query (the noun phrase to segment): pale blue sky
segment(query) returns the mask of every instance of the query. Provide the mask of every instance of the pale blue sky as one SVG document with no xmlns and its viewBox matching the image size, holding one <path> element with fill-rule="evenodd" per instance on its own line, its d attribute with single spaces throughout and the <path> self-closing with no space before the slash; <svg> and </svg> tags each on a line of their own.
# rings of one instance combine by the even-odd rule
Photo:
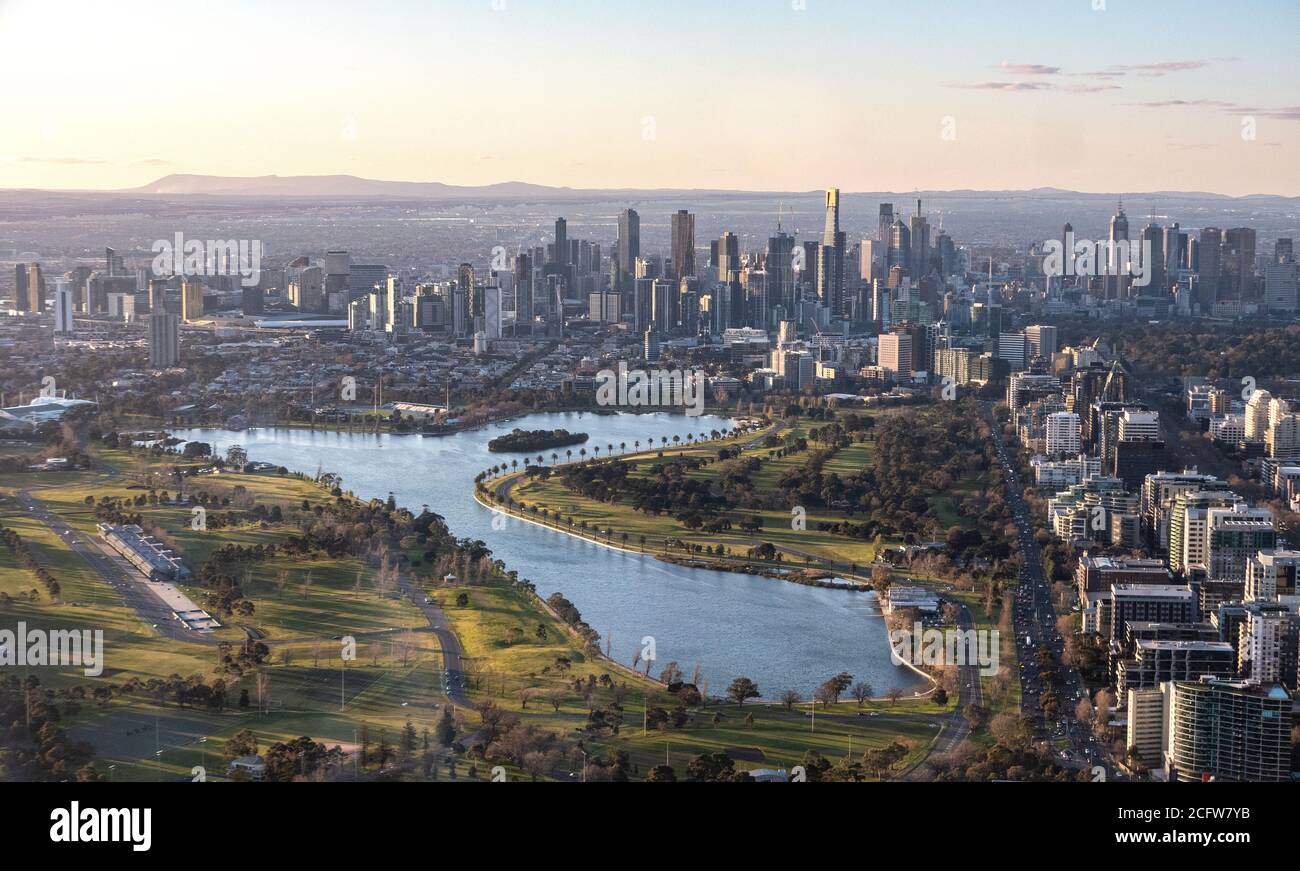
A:
<svg viewBox="0 0 1300 871">
<path fill-rule="evenodd" d="M 171 171 L 233 175 L 350 173 L 371 177 L 476 184 L 512 180 L 586 187 L 702 187 L 875 190 L 1059 186 L 1088 190 L 1182 189 L 1300 194 L 1299 2 L 1286 1 L 1109 0 L 1097 11 L 1092 0 L 1001 2 L 878 2 L 762 0 L 444 0 L 440 2 L 61 2 L 57 0 L 0 0 L 0 74 L 10 90 L 6 116 L 12 127 L 0 141 L 0 186 L 113 188 L 140 184 Z"/>
</svg>

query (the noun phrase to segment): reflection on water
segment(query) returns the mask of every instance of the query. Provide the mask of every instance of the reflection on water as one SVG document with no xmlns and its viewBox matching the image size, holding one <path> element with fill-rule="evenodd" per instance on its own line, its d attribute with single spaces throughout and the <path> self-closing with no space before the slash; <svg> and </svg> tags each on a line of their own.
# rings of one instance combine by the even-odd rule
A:
<svg viewBox="0 0 1300 871">
<path fill-rule="evenodd" d="M 342 475 L 344 488 L 366 499 L 394 494 L 398 503 L 416 512 L 424 505 L 445 517 L 453 535 L 485 540 L 497 558 L 535 584 L 542 597 L 561 591 L 610 645 L 613 658 L 628 665 L 643 636 L 654 636 L 659 658 L 654 672 L 674 659 L 689 677 L 698 662 L 713 694 L 721 695 L 734 676 L 749 675 L 769 700 L 794 687 L 807 698 L 818 683 L 843 670 L 871 683 L 879 695 L 892 686 L 912 689 L 919 683 L 914 673 L 892 663 L 874 595 L 805 587 L 764 577 L 682 568 L 646 556 L 618 551 L 507 516 L 501 529 L 492 529 L 493 514 L 473 499 L 473 477 L 490 466 L 542 453 L 549 464 L 552 451 L 495 455 L 486 448 L 488 440 L 514 427 L 589 432 L 588 453 L 595 445 L 633 448 L 634 442 L 708 432 L 728 422 L 708 416 L 552 413 L 443 437 L 268 429 L 237 432 L 210 429 L 176 430 L 177 437 L 210 442 L 219 453 L 231 444 L 244 444 L 251 458 L 312 475 L 320 468 Z"/>
</svg>

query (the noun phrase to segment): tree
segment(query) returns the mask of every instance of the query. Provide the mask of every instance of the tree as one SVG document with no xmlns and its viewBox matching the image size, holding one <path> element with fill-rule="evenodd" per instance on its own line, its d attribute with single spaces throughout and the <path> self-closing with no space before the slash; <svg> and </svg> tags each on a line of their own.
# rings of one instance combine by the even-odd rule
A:
<svg viewBox="0 0 1300 871">
<path fill-rule="evenodd" d="M 874 694 L 874 689 L 870 683 L 863 681 L 857 681 L 852 688 L 852 695 L 859 707 L 872 698 Z"/>
<path fill-rule="evenodd" d="M 739 676 L 732 681 L 727 690 L 727 696 L 741 707 L 746 699 L 759 697 L 760 693 L 757 685 L 749 677 Z"/>
<path fill-rule="evenodd" d="M 787 711 L 791 711 L 795 705 L 803 701 L 801 696 L 795 689 L 788 689 L 782 694 L 781 701 Z"/>
<path fill-rule="evenodd" d="M 897 687 L 890 687 L 885 695 L 891 703 L 896 703 L 903 694 L 903 691 Z"/>
<path fill-rule="evenodd" d="M 233 759 L 245 756 L 253 756 L 257 754 L 260 745 L 256 736 L 250 729 L 242 729 L 229 738 L 225 744 L 225 755 Z"/>
<path fill-rule="evenodd" d="M 451 705 L 444 705 L 439 719 L 435 729 L 435 738 L 441 746 L 448 747 L 454 742 L 456 731 Z"/>
<path fill-rule="evenodd" d="M 651 769 L 646 778 L 648 782 L 676 782 L 677 780 L 674 769 L 667 764 L 658 765 Z"/>
</svg>

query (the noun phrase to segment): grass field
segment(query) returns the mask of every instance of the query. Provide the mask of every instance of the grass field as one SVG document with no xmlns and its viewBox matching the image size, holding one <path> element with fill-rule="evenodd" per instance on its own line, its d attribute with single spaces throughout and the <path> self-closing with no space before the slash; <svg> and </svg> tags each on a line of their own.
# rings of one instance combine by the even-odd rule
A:
<svg viewBox="0 0 1300 871">
<path fill-rule="evenodd" d="M 71 736 L 94 744 L 100 771 L 115 780 L 191 780 L 193 766 L 204 766 L 211 777 L 225 772 L 224 740 L 242 728 L 255 731 L 264 749 L 270 742 L 305 735 L 350 749 L 365 730 L 373 746 L 382 732 L 390 744 L 409 718 L 418 733 L 431 729 L 445 701 L 439 647 L 418 609 L 389 589 L 382 597 L 369 580 L 374 571 L 355 559 L 276 559 L 254 564 L 243 584 L 255 615 L 228 621 L 222 638 L 241 639 L 236 621 L 263 633 L 272 651 L 259 682 L 253 673 L 228 679 L 229 707 L 221 711 L 187 707 L 139 694 L 83 704 L 62 721 Z M 775 705 L 717 705 L 692 710 L 684 727 L 642 732 L 640 720 L 644 707 L 674 708 L 678 700 L 660 684 L 584 652 L 582 643 L 533 596 L 500 576 L 486 584 L 427 587 L 444 608 L 466 655 L 474 704 L 492 703 L 573 742 L 594 708 L 622 702 L 624 727 L 584 739 L 589 754 L 615 748 L 629 753 L 634 780 L 668 757 L 682 777 L 690 757 L 715 750 L 731 751 L 740 769 L 796 765 L 810 748 L 833 758 L 904 739 L 911 749 L 903 766 L 920 757 L 932 743 L 943 708 L 921 699 L 857 704 L 847 701 L 816 713 L 816 731 L 806 705 L 791 712 Z M 107 471 L 0 475 L 0 517 L 22 537 L 62 586 L 62 604 L 40 591 L 32 602 L 25 599 L 36 580 L 6 550 L 0 552 L 0 624 L 104 631 L 106 668 L 100 677 L 87 677 L 78 669 L 39 668 L 41 684 L 59 691 L 176 675 L 214 678 L 219 647 L 173 641 L 158 635 L 60 538 L 16 504 L 12 493 L 24 488 L 79 531 L 93 536 L 95 516 L 85 497 L 132 497 L 148 492 L 143 479 L 170 493 L 159 464 L 114 450 L 98 457 Z M 271 544 L 296 531 L 292 523 L 248 525 L 209 533 L 192 529 L 185 509 L 145 505 L 135 508 L 196 568 L 219 543 Z M 289 506 L 322 500 L 323 493 L 311 482 L 294 477 L 224 475 L 187 479 L 188 488 L 223 492 L 243 485 L 259 504 Z M 357 635 L 359 656 L 342 669 L 334 636 Z M 612 680 L 588 693 L 575 690 L 576 679 L 607 674 Z M 461 740 L 473 735 L 478 714 L 466 709 Z M 252 700 L 247 710 L 236 704 L 242 691 Z"/>
</svg>

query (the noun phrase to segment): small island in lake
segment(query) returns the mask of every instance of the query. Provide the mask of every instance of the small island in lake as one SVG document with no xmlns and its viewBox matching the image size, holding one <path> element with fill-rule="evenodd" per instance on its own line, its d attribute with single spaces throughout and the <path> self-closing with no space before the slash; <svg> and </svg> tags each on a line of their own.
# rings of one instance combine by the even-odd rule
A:
<svg viewBox="0 0 1300 871">
<path fill-rule="evenodd" d="M 490 440 L 488 444 L 489 450 L 493 452 L 526 452 L 563 447 L 585 443 L 589 438 L 588 433 L 572 433 L 564 429 L 527 431 L 517 428 L 510 433 Z"/>
</svg>

